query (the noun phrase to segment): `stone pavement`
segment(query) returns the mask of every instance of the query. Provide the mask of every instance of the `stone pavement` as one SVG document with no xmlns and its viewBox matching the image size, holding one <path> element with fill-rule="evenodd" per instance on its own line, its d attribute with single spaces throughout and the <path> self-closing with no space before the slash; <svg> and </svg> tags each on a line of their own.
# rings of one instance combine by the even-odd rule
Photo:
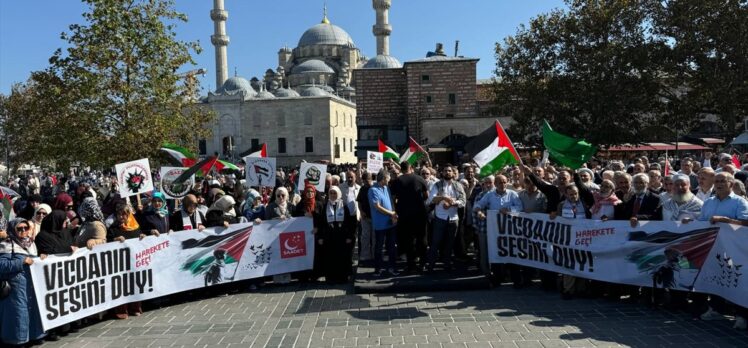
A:
<svg viewBox="0 0 748 348">
<path fill-rule="evenodd" d="M 748 347 L 748 332 L 731 330 L 732 321 L 706 322 L 691 320 L 687 314 L 648 309 L 644 306 L 585 299 L 562 301 L 557 295 L 532 288 L 520 290 L 505 286 L 490 290 L 484 290 L 399 294 L 353 294 L 351 286 L 316 285 L 267 286 L 255 292 L 205 299 L 150 311 L 139 317 L 121 321 L 108 320 L 69 335 L 56 342 L 45 343 L 43 347 L 332 347 L 360 346 L 429 348 L 434 347 L 514 347 L 584 347 L 617 346 L 652 347 L 663 346 L 686 347 Z"/>
</svg>

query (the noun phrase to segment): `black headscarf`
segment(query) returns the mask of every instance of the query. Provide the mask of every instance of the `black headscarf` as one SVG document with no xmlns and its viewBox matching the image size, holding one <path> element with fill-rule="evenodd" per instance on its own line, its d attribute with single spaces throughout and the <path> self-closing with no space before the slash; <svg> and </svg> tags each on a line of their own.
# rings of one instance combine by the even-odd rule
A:
<svg viewBox="0 0 748 348">
<path fill-rule="evenodd" d="M 69 253 L 74 242 L 72 232 L 64 227 L 67 217 L 66 212 L 61 210 L 55 210 L 43 219 L 41 224 L 40 233 L 36 236 L 35 243 L 40 254 L 45 254 L 49 255 L 54 254 Z"/>
</svg>

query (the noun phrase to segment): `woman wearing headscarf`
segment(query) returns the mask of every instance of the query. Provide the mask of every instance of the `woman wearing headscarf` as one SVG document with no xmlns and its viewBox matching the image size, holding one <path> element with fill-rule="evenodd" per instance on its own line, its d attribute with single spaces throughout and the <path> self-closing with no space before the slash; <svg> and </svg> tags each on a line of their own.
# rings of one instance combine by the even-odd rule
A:
<svg viewBox="0 0 748 348">
<path fill-rule="evenodd" d="M 141 231 L 147 231 L 151 234 L 157 236 L 161 234 L 168 233 L 170 229 L 169 220 L 169 214 L 164 194 L 160 192 L 154 192 L 149 205 L 145 209 L 138 212 L 135 216 L 137 221 L 141 227 Z"/>
<path fill-rule="evenodd" d="M 55 198 L 51 207 L 55 210 L 64 210 L 62 211 L 72 210 L 74 206 L 72 197 L 64 192 L 60 192 Z"/>
<path fill-rule="evenodd" d="M 236 203 L 233 197 L 229 195 L 224 195 L 214 202 L 208 211 L 206 218 L 206 227 L 216 227 L 220 226 L 228 228 L 230 224 L 234 224 L 240 222 L 236 215 L 235 206 Z"/>
<path fill-rule="evenodd" d="M 146 236 L 142 232 L 138 223 L 134 216 L 132 207 L 125 202 L 121 202 L 116 205 L 115 212 L 116 220 L 109 229 L 107 236 L 108 241 L 116 241 L 123 242 L 127 239 L 132 239 L 137 238 L 142 239 Z M 139 316 L 143 313 L 140 301 L 121 305 L 114 308 L 114 314 L 117 319 L 127 319 L 130 315 Z M 159 235 L 156 231 L 155 235 Z"/>
<path fill-rule="evenodd" d="M 347 206 L 343 201 L 340 189 L 336 186 L 332 186 L 329 190 L 324 208 L 324 214 L 319 218 L 320 222 L 317 234 L 318 237 L 317 246 L 324 246 L 323 265 L 324 274 L 328 283 L 335 284 L 347 283 L 349 277 L 352 273 L 352 254 L 356 230 L 356 220 L 355 215 L 351 215 Z"/>
<path fill-rule="evenodd" d="M 35 240 L 35 244 L 39 255 L 43 257 L 47 255 L 64 254 L 72 252 L 78 249 L 74 244 L 74 240 L 73 231 L 68 228 L 68 220 L 64 211 L 56 210 L 44 218 L 41 223 L 41 229 Z"/>
<path fill-rule="evenodd" d="M 83 221 L 80 231 L 75 243 L 77 247 L 86 247 L 91 250 L 96 244 L 97 245 L 106 243 L 107 233 L 107 229 L 103 222 L 104 221 L 104 217 L 95 199 L 91 197 L 84 199 L 79 208 L 79 214 Z"/>
<path fill-rule="evenodd" d="M 33 224 L 33 229 L 31 239 L 35 239 L 38 234 L 39 234 L 41 227 L 42 220 L 52 212 L 52 210 L 50 206 L 46 204 L 40 204 L 34 211 L 32 220 Z"/>
<path fill-rule="evenodd" d="M 11 289 L 8 296 L 0 300 L 0 339 L 4 345 L 23 345 L 29 342 L 42 339 L 45 335 L 42 327 L 29 268 L 37 254 L 37 250 L 30 236 L 32 227 L 28 221 L 22 218 L 17 218 L 9 222 L 7 228 L 9 238 L 0 243 L 0 279 L 8 281 Z"/>
<path fill-rule="evenodd" d="M 260 193 L 254 189 L 250 189 L 247 193 L 247 198 L 244 206 L 243 213 L 244 217 L 251 221 L 256 223 L 260 223 L 265 217 L 266 211 L 265 206 L 262 202 L 262 197 Z"/>
<path fill-rule="evenodd" d="M 325 247 L 319 243 L 320 235 L 318 232 L 318 228 L 321 224 L 323 209 L 324 204 L 317 199 L 316 189 L 314 185 L 306 184 L 304 188 L 301 200 L 296 206 L 293 217 L 311 217 L 313 220 L 313 231 L 315 238 L 315 251 L 312 271 L 306 271 L 299 273 L 299 278 L 306 280 L 316 279 L 320 274 L 323 265 L 323 258 Z"/>
<path fill-rule="evenodd" d="M 266 209 L 266 215 L 265 220 L 279 219 L 284 220 L 293 217 L 294 208 L 293 204 L 289 201 L 289 193 L 286 188 L 281 186 L 276 189 L 275 194 L 275 200 L 268 205 Z"/>
</svg>

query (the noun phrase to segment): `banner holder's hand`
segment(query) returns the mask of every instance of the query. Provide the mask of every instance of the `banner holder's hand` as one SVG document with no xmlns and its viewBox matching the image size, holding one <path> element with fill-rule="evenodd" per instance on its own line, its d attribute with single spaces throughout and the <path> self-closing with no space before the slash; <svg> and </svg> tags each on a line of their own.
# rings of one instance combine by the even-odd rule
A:
<svg viewBox="0 0 748 348">
<path fill-rule="evenodd" d="M 157 239 L 160 235 L 160 234 L 157 229 L 152 229 L 150 233 L 152 234 L 150 235 L 157 237 Z"/>
<path fill-rule="evenodd" d="M 638 219 L 637 217 L 633 217 L 631 218 L 630 219 L 630 224 L 632 228 L 638 226 Z"/>
</svg>

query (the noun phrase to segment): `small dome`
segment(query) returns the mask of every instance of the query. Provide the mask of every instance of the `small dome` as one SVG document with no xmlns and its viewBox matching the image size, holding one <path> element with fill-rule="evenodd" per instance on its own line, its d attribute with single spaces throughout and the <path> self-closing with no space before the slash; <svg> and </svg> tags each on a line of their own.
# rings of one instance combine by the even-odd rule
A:
<svg viewBox="0 0 748 348">
<path fill-rule="evenodd" d="M 321 85 L 318 87 L 331 94 L 335 93 L 335 89 L 327 85 Z"/>
<path fill-rule="evenodd" d="M 252 87 L 249 81 L 241 77 L 235 77 L 228 78 L 224 83 L 222 87 L 217 90 L 217 93 L 221 93 L 234 94 L 244 90 L 247 96 L 252 96 L 256 95 L 256 91 Z"/>
<path fill-rule="evenodd" d="M 298 43 L 298 47 L 317 45 L 337 45 L 342 46 L 355 47 L 352 39 L 348 33 L 341 28 L 332 24 L 322 22 L 310 28 L 304 32 Z"/>
<path fill-rule="evenodd" d="M 310 72 L 325 73 L 330 73 L 334 74 L 335 72 L 329 65 L 324 62 L 320 60 L 314 59 L 309 60 L 305 61 L 300 64 L 293 67 L 291 71 L 292 74 L 301 74 Z"/>
<path fill-rule="evenodd" d="M 300 97 L 299 93 L 292 89 L 282 88 L 275 90 L 275 96 L 280 98 L 289 97 Z"/>
<path fill-rule="evenodd" d="M 330 94 L 324 90 L 318 87 L 315 86 L 304 89 L 302 92 L 300 96 L 307 97 L 326 96 L 330 96 Z"/>
<path fill-rule="evenodd" d="M 270 92 L 269 92 L 263 89 L 254 97 L 257 99 L 274 99 L 277 97 Z"/>
<path fill-rule="evenodd" d="M 378 55 L 373 58 L 367 61 L 363 68 L 366 69 L 375 69 L 396 68 L 401 68 L 402 65 L 395 57 L 387 55 Z"/>
</svg>

